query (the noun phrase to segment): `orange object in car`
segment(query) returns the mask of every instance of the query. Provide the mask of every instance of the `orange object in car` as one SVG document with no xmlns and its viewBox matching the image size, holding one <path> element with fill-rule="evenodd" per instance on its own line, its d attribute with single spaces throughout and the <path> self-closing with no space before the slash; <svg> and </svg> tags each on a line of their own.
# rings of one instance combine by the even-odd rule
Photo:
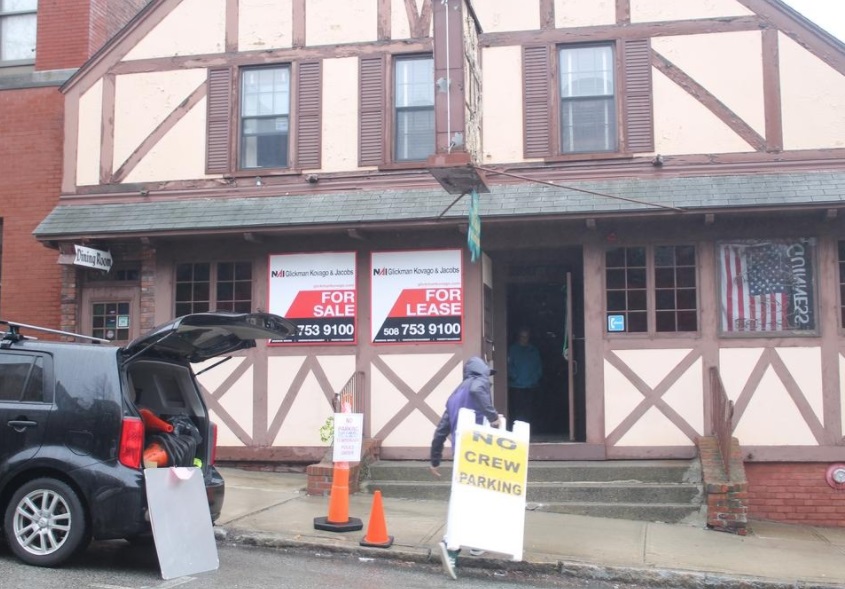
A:
<svg viewBox="0 0 845 589">
<path fill-rule="evenodd" d="M 159 444 L 154 442 L 148 445 L 144 451 L 143 456 L 143 460 L 145 467 L 151 467 L 154 465 L 157 467 L 163 467 L 167 466 L 169 460 L 165 449 Z"/>
<path fill-rule="evenodd" d="M 151 411 L 145 408 L 139 410 L 139 412 L 146 428 L 153 430 L 169 433 L 173 432 L 173 426 L 170 424 L 162 420 Z"/>
</svg>

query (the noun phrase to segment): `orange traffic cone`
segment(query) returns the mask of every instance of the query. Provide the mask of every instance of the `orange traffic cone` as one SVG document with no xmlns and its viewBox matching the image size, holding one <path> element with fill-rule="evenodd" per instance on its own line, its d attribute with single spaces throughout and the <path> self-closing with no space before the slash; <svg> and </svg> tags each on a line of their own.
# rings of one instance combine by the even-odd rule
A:
<svg viewBox="0 0 845 589">
<path fill-rule="evenodd" d="M 170 424 L 162 420 L 151 411 L 145 408 L 139 410 L 143 423 L 147 429 L 169 433 L 173 432 L 174 427 Z"/>
<path fill-rule="evenodd" d="M 374 494 L 370 518 L 367 532 L 364 538 L 360 541 L 360 545 L 371 547 L 389 548 L 392 544 L 394 540 L 393 536 L 388 536 L 383 508 L 381 490 L 376 490 Z"/>
<path fill-rule="evenodd" d="M 333 471 L 332 486 L 330 494 L 328 516 L 314 518 L 314 528 L 319 530 L 339 532 L 355 531 L 363 529 L 363 522 L 359 518 L 349 517 L 349 462 L 336 462 Z"/>
</svg>

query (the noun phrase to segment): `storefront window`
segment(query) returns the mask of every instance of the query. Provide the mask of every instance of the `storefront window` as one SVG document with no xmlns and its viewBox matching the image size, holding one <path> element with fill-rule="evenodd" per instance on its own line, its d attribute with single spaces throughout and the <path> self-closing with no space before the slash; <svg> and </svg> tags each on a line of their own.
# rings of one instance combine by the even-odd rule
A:
<svg viewBox="0 0 845 589">
<path fill-rule="evenodd" d="M 618 247 L 607 250 L 605 257 L 605 279 L 607 331 L 611 333 L 638 333 L 695 332 L 698 328 L 697 266 L 695 246 L 690 245 L 661 245 L 656 246 Z"/>
<path fill-rule="evenodd" d="M 177 263 L 176 270 L 175 314 L 179 316 L 195 313 L 207 312 L 213 310 L 240 312 L 252 312 L 252 264 L 248 262 L 222 262 L 214 263 L 203 262 L 199 263 Z"/>
</svg>

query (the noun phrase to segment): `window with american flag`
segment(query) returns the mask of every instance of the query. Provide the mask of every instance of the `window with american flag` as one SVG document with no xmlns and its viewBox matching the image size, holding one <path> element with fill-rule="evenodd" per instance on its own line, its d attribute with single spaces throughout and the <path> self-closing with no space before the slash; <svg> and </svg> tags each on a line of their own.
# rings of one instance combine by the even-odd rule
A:
<svg viewBox="0 0 845 589">
<path fill-rule="evenodd" d="M 816 241 L 813 237 L 787 239 L 747 240 L 724 241 L 717 244 L 717 257 L 720 276 L 721 329 L 723 334 L 753 333 L 760 334 L 805 332 L 813 333 L 816 329 L 815 279 L 814 262 L 816 255 Z"/>
</svg>

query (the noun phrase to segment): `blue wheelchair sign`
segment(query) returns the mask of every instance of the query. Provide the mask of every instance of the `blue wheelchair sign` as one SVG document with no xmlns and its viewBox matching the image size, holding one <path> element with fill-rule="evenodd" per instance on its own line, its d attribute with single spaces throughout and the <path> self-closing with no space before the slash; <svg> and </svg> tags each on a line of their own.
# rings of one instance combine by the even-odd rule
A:
<svg viewBox="0 0 845 589">
<path fill-rule="evenodd" d="M 624 315 L 607 315 L 607 332 L 625 332 L 625 319 Z"/>
</svg>

